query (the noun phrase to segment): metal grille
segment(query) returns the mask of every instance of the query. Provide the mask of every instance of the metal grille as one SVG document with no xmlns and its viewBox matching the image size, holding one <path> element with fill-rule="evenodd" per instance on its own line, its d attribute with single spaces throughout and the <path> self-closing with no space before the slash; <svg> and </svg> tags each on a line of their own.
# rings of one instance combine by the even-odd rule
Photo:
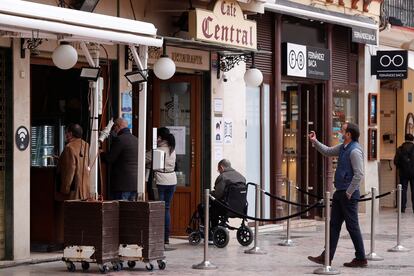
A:
<svg viewBox="0 0 414 276">
<path fill-rule="evenodd" d="M 400 19 L 402 23 L 406 26 L 414 27 L 414 16 L 413 18 L 414 10 L 414 1 L 410 0 L 385 0 L 383 6 L 384 4 L 384 7 L 385 13 L 388 18 L 393 17 Z"/>
<path fill-rule="evenodd" d="M 349 35 L 345 35 L 350 31 L 343 27 L 335 26 L 333 32 L 334 30 L 333 37 L 333 43 L 332 58 L 333 56 L 332 71 L 333 75 L 332 78 L 335 86 L 341 86 L 348 85 L 349 81 L 349 53 L 350 49 Z"/>
</svg>

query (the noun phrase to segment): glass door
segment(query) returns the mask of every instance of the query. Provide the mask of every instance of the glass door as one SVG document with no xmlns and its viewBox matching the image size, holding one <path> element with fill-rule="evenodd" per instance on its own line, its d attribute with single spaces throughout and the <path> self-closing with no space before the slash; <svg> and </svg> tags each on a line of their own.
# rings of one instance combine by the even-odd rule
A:
<svg viewBox="0 0 414 276">
<path fill-rule="evenodd" d="M 200 137 L 201 130 L 200 117 L 200 106 L 199 101 L 201 97 L 200 77 L 195 75 L 187 75 L 183 76 L 175 76 L 171 79 L 166 81 L 154 80 L 153 109 L 153 127 L 167 127 L 174 134 L 176 142 L 176 149 L 177 160 L 176 164 L 177 188 L 173 200 L 171 208 L 171 235 L 185 235 L 185 231 L 190 217 L 198 202 L 200 190 Z"/>
</svg>

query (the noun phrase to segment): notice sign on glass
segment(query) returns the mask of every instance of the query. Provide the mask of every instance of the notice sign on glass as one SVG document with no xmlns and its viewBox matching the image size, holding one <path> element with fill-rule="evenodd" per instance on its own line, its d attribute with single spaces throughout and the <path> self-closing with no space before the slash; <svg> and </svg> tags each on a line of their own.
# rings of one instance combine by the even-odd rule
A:
<svg viewBox="0 0 414 276">
<path fill-rule="evenodd" d="M 291 76 L 325 80 L 329 80 L 330 76 L 330 51 L 327 49 L 313 47 L 290 43 L 285 43 L 282 45 L 283 51 L 282 67 L 284 75 Z"/>
</svg>

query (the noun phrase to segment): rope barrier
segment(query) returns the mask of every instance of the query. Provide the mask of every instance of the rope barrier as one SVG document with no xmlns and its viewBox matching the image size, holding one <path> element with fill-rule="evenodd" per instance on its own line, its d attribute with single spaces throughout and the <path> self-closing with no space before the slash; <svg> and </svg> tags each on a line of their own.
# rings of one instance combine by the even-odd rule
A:
<svg viewBox="0 0 414 276">
<path fill-rule="evenodd" d="M 311 205 L 304 204 L 300 203 L 293 202 L 279 197 L 269 193 L 262 190 L 264 194 L 272 198 L 289 204 L 301 207 L 310 207 Z"/>
<path fill-rule="evenodd" d="M 302 193 L 303 193 L 310 196 L 318 199 L 319 200 L 324 198 L 319 196 L 306 191 L 297 186 L 295 186 L 296 189 Z M 360 196 L 360 199 L 367 198 L 365 197 L 371 194 L 369 191 L 368 193 Z M 330 200 L 332 200 L 331 198 Z"/>
<path fill-rule="evenodd" d="M 315 208 L 321 208 L 321 202 L 318 202 L 312 205 L 300 212 L 293 214 L 292 215 L 278 218 L 268 218 L 270 219 L 252 217 L 241 213 L 231 208 L 227 205 L 219 200 L 210 195 L 211 199 L 216 202 L 227 210 L 233 213 L 239 217 L 240 218 L 247 219 L 264 222 L 272 222 L 286 220 L 295 217 L 299 216 L 306 213 L 312 209 Z"/>
<path fill-rule="evenodd" d="M 393 190 L 382 194 L 375 197 L 377 199 L 379 199 L 388 195 L 395 192 L 395 190 Z M 358 201 L 358 202 L 362 202 L 372 200 L 372 197 L 368 198 L 360 198 Z"/>
</svg>

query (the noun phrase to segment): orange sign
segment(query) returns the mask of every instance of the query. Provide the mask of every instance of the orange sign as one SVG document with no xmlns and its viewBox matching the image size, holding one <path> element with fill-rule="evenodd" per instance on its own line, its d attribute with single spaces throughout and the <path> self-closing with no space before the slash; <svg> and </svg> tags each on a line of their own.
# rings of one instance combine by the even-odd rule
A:
<svg viewBox="0 0 414 276">
<path fill-rule="evenodd" d="M 241 8 L 237 1 L 231 0 L 218 0 L 215 4 L 213 11 L 198 9 L 191 11 L 189 15 L 189 27 L 190 35 L 197 40 L 205 41 L 234 46 L 255 50 L 257 47 L 257 29 L 255 21 L 245 19 Z"/>
</svg>

